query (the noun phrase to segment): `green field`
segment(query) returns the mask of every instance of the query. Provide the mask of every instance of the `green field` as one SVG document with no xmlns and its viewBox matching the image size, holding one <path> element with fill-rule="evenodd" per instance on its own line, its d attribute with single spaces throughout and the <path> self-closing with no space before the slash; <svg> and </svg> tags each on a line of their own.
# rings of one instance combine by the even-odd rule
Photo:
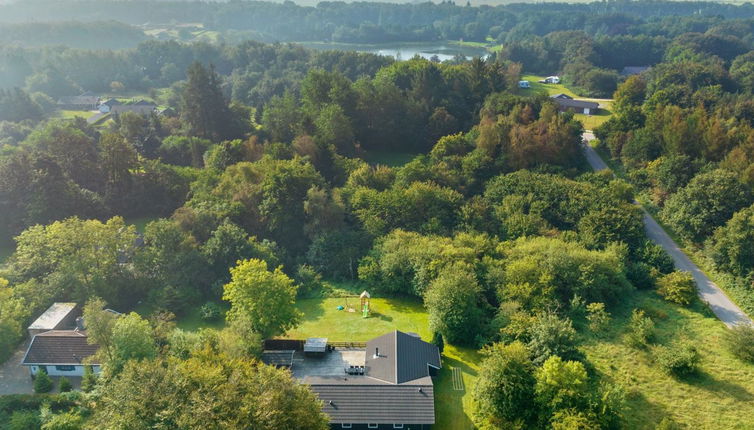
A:
<svg viewBox="0 0 754 430">
<path fill-rule="evenodd" d="M 69 110 L 58 110 L 54 116 L 61 119 L 72 119 L 76 117 L 80 117 L 85 119 L 90 117 L 96 113 L 91 111 Z"/>
<path fill-rule="evenodd" d="M 522 75 L 520 80 L 529 80 L 531 87 L 530 89 L 518 89 L 518 94 L 523 95 L 529 95 L 544 92 L 549 95 L 565 94 L 580 100 L 594 101 L 600 104 L 599 114 L 593 115 L 575 114 L 574 117 L 583 123 L 586 130 L 592 130 L 606 121 L 612 114 L 612 99 L 604 99 L 582 98 L 563 84 L 545 84 L 537 82 L 545 78 L 543 76 L 531 75 Z"/>
<path fill-rule="evenodd" d="M 588 358 L 602 378 L 622 385 L 627 392 L 626 429 L 653 429 L 657 423 L 665 417 L 669 417 L 678 423 L 694 429 L 750 429 L 754 428 L 754 365 L 743 363 L 729 354 L 722 341 L 726 328 L 699 302 L 689 309 L 670 304 L 662 300 L 653 292 L 634 293 L 623 299 L 621 308 L 614 313 L 613 323 L 603 339 L 587 338 L 582 347 Z M 702 356 L 700 370 L 697 375 L 681 380 L 676 379 L 661 372 L 654 360 L 652 350 L 636 350 L 623 344 L 622 339 L 631 309 L 641 307 L 655 320 L 658 330 L 658 343 L 666 344 L 675 339 L 687 339 L 696 345 Z"/>
</svg>

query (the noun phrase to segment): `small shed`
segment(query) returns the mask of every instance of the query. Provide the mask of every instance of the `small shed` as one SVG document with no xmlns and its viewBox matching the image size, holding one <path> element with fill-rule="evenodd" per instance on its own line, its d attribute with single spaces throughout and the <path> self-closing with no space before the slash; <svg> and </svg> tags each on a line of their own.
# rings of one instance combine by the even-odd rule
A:
<svg viewBox="0 0 754 430">
<path fill-rule="evenodd" d="M 526 89 L 531 88 L 530 81 L 526 80 L 522 80 L 518 82 L 518 87 Z"/>
<path fill-rule="evenodd" d="M 76 319 L 82 314 L 76 303 L 57 302 L 53 304 L 28 327 L 28 332 L 31 338 L 38 334 L 53 330 L 59 330 L 74 329 L 76 326 Z"/>
<path fill-rule="evenodd" d="M 327 338 L 307 338 L 304 345 L 304 354 L 308 356 L 317 356 L 324 355 L 327 350 Z"/>
<path fill-rule="evenodd" d="M 261 361 L 268 365 L 274 366 L 278 368 L 291 368 L 293 363 L 294 350 L 266 350 L 262 352 Z"/>
</svg>

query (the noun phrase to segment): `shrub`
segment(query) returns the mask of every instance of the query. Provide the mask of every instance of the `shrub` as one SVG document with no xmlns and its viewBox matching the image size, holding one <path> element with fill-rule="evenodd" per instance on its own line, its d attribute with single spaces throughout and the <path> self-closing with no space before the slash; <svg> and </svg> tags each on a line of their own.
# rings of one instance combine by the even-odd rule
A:
<svg viewBox="0 0 754 430">
<path fill-rule="evenodd" d="M 97 382 L 97 378 L 93 371 L 92 366 L 86 365 L 84 368 L 84 374 L 82 378 L 81 387 L 82 391 L 87 392 L 87 393 L 93 390 Z"/>
<path fill-rule="evenodd" d="M 298 291 L 298 297 L 317 297 L 324 289 L 324 285 L 322 281 L 322 277 L 311 265 L 299 265 L 294 279 L 299 286 Z"/>
<path fill-rule="evenodd" d="M 442 353 L 444 349 L 444 340 L 442 334 L 438 332 L 434 332 L 432 341 L 431 343 L 438 347 L 440 353 Z"/>
<path fill-rule="evenodd" d="M 531 353 L 532 361 L 538 365 L 543 363 L 550 357 L 555 355 L 567 360 L 578 360 L 582 358 L 581 354 L 576 347 L 575 332 L 570 319 L 562 319 L 553 313 L 545 313 L 537 316 L 527 331 L 527 333 L 530 339 L 527 345 Z"/>
<path fill-rule="evenodd" d="M 39 414 L 35 411 L 15 411 L 11 416 L 7 429 L 12 430 L 35 430 L 39 429 L 41 424 Z"/>
<path fill-rule="evenodd" d="M 83 428 L 84 420 L 80 415 L 74 412 L 70 412 L 54 415 L 54 416 L 42 426 L 42 430 L 78 430 Z"/>
<path fill-rule="evenodd" d="M 626 336 L 626 340 L 629 345 L 637 348 L 646 346 L 654 337 L 655 331 L 655 325 L 652 319 L 646 315 L 643 310 L 633 309 L 631 319 L 629 325 L 629 331 Z"/>
<path fill-rule="evenodd" d="M 660 346 L 656 352 L 656 358 L 658 363 L 665 372 L 674 376 L 681 377 L 695 373 L 700 359 L 699 353 L 695 346 L 689 342 L 683 342 L 681 343 L 676 343 L 668 347 Z"/>
<path fill-rule="evenodd" d="M 610 313 L 606 311 L 604 303 L 590 303 L 587 307 L 587 319 L 589 323 L 589 327 L 591 331 L 596 333 L 605 330 L 610 322 L 611 318 Z"/>
<path fill-rule="evenodd" d="M 60 393 L 66 392 L 70 392 L 73 388 L 71 383 L 69 379 L 65 377 L 61 377 L 58 383 Z"/>
<path fill-rule="evenodd" d="M 212 302 L 206 302 L 200 309 L 200 316 L 202 320 L 207 321 L 215 321 L 220 319 L 222 315 L 222 309 L 220 305 L 216 303 Z"/>
<path fill-rule="evenodd" d="M 692 303 L 696 295 L 696 285 L 694 280 L 689 272 L 679 271 L 675 271 L 662 277 L 658 281 L 658 291 L 666 300 L 680 305 L 687 306 Z"/>
<path fill-rule="evenodd" d="M 726 343 L 730 352 L 739 359 L 745 361 L 754 363 L 754 327 L 750 325 L 737 325 L 733 327 L 726 333 L 725 338 Z"/>
<path fill-rule="evenodd" d="M 53 387 L 53 382 L 45 370 L 40 370 L 35 376 L 34 382 L 33 386 L 35 393 L 47 393 L 51 391 Z"/>
</svg>

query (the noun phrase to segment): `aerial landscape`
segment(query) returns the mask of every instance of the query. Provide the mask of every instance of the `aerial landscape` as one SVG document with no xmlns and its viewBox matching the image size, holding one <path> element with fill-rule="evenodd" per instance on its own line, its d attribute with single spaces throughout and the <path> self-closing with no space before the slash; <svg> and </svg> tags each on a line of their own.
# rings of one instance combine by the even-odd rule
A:
<svg viewBox="0 0 754 430">
<path fill-rule="evenodd" d="M 502 1 L 378 2 L 140 0 L 0 0 L 0 430 L 193 429 L 617 430 L 754 429 L 754 93 L 754 4 L 742 2 L 631 1 L 515 2 Z"/>
</svg>

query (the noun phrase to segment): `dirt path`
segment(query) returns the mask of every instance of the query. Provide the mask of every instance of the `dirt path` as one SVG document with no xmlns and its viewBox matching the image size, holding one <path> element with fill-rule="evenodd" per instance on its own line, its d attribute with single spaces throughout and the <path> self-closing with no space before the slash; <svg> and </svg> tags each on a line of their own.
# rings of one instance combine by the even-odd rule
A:
<svg viewBox="0 0 754 430">
<path fill-rule="evenodd" d="M 730 300 L 724 292 L 695 264 L 691 260 L 662 228 L 644 209 L 644 214 L 643 218 L 647 235 L 649 239 L 663 247 L 671 256 L 677 269 L 690 272 L 696 282 L 700 298 L 707 303 L 716 316 L 729 327 L 739 324 L 752 324 L 752 320 L 734 303 Z M 595 171 L 608 169 L 606 164 L 592 147 L 588 145 L 583 145 L 584 154 L 589 164 Z M 596 137 L 590 132 L 585 132 L 583 136 L 585 141 L 591 141 Z"/>
</svg>

